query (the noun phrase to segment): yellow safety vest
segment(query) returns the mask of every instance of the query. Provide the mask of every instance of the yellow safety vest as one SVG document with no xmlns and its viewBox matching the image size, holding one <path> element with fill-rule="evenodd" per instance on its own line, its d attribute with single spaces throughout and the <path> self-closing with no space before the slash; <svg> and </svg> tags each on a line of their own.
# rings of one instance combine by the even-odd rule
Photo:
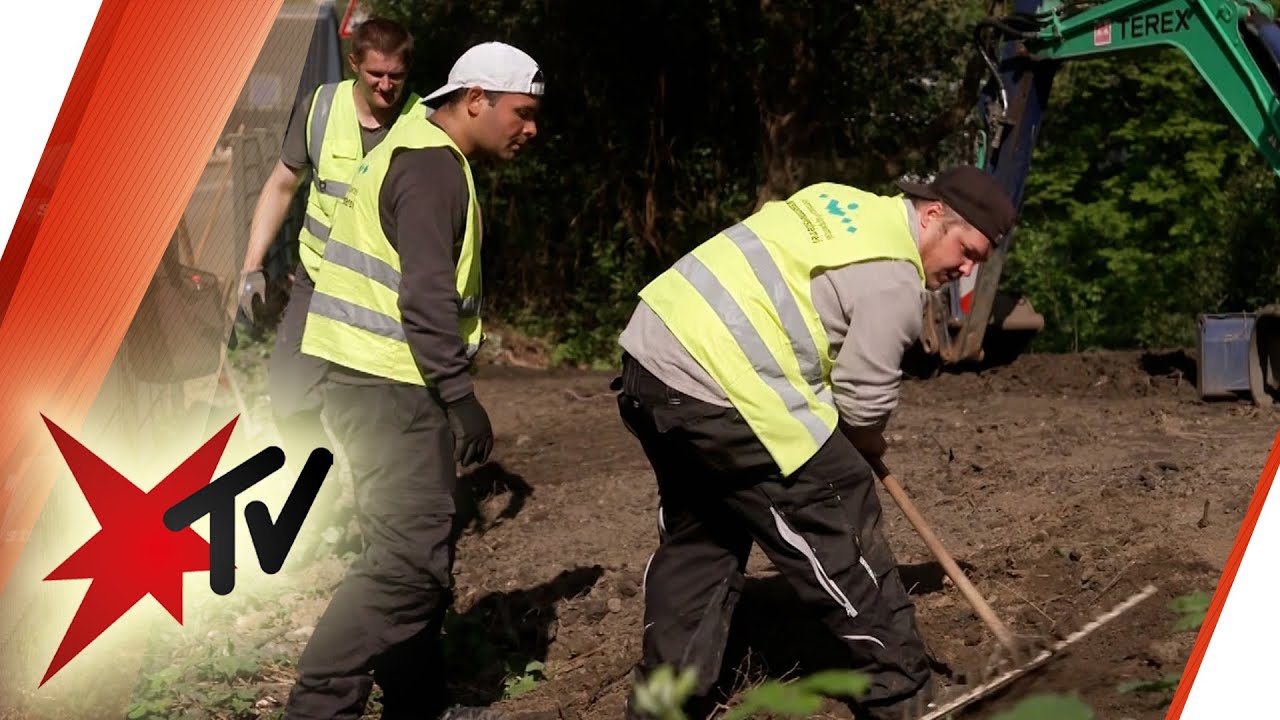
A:
<svg viewBox="0 0 1280 720">
<path fill-rule="evenodd" d="M 407 343 L 398 304 L 401 275 L 400 257 L 382 230 L 379 209 L 381 189 L 395 151 L 404 148 L 447 147 L 454 153 L 463 170 L 469 195 L 468 214 L 455 274 L 458 297 L 459 330 L 469 360 L 474 358 L 483 337 L 481 323 L 481 218 L 469 162 L 449 136 L 426 117 L 426 108 L 420 105 L 414 113 L 401 116 L 385 138 L 361 163 L 345 196 L 334 211 L 332 230 L 308 312 L 301 351 L 376 376 L 416 385 L 427 385 Z"/>
<path fill-rule="evenodd" d="M 349 182 L 364 156 L 361 130 L 354 99 L 354 80 L 323 84 L 313 93 L 306 126 L 307 154 L 312 167 L 312 179 L 303 226 L 299 233 L 299 255 L 301 263 L 312 278 L 316 277 L 330 232 L 331 220 L 335 206 L 345 195 Z M 400 117 L 417 103 L 419 97 L 410 92 Z"/>
<path fill-rule="evenodd" d="M 722 388 L 786 476 L 791 474 L 817 452 L 834 431 L 839 417 L 832 390 L 830 344 L 811 297 L 811 279 L 823 271 L 854 263 L 880 259 L 907 260 L 915 266 L 924 286 L 924 274 L 902 196 L 880 196 L 844 185 L 823 183 L 804 188 L 786 200 L 767 203 L 758 212 L 696 247 L 639 293 L 693 357 Z"/>
</svg>

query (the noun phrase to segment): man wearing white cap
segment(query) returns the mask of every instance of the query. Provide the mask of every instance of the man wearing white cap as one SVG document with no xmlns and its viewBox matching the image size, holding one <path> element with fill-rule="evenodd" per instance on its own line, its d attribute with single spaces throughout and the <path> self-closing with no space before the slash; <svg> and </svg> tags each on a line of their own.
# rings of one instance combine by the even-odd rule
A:
<svg viewBox="0 0 1280 720">
<path fill-rule="evenodd" d="M 535 116 L 543 89 L 542 73 L 533 58 L 508 44 L 486 43 L 469 49 L 453 66 L 446 84 L 424 100 L 438 106 L 432 113 L 422 104 L 404 115 L 358 168 L 344 202 L 337 207 L 303 335 L 302 352 L 332 363 L 323 387 L 325 417 L 349 457 L 366 548 L 335 593 L 298 663 L 298 679 L 284 713 L 287 719 L 359 719 L 375 680 L 383 691 L 383 719 L 497 718 L 489 709 L 450 707 L 439 643 L 440 625 L 451 602 L 455 464 L 485 463 L 494 444 L 490 420 L 474 393 L 470 370 L 481 341 L 481 214 L 469 163 L 480 157 L 512 159 L 536 133 Z"/>
</svg>

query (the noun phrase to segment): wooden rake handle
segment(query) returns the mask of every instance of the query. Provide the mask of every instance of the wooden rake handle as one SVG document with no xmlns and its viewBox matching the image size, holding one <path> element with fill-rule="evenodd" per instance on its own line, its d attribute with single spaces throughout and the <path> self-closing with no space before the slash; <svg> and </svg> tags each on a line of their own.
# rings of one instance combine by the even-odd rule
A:
<svg viewBox="0 0 1280 720">
<path fill-rule="evenodd" d="M 878 458 L 867 458 L 873 470 L 888 492 L 969 604 L 991 630 L 1001 644 L 1012 653 L 1018 652 L 1013 636 L 978 590 L 969 580 L 962 570 L 929 527 L 898 481 Z"/>
</svg>

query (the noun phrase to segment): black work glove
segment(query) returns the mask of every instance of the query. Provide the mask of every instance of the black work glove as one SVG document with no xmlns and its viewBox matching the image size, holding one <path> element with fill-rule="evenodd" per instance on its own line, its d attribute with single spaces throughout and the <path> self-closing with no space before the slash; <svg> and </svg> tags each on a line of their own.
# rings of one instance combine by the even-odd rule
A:
<svg viewBox="0 0 1280 720">
<path fill-rule="evenodd" d="M 487 461 L 493 446 L 493 433 L 487 413 L 473 393 L 446 405 L 446 412 L 455 440 L 455 460 L 464 466 L 474 463 L 483 463 Z"/>
</svg>

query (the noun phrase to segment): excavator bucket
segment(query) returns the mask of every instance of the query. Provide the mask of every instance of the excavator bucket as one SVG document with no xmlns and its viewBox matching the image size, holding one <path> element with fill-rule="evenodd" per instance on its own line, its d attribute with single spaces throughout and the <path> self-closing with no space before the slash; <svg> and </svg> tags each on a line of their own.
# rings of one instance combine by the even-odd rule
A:
<svg viewBox="0 0 1280 720">
<path fill-rule="evenodd" d="M 1231 400 L 1248 399 L 1258 406 L 1269 407 L 1280 397 L 1280 304 L 1266 306 L 1255 312 L 1199 315 L 1198 320 L 1199 331 L 1196 376 L 1197 391 L 1202 400 L 1227 399 Z"/>
</svg>

